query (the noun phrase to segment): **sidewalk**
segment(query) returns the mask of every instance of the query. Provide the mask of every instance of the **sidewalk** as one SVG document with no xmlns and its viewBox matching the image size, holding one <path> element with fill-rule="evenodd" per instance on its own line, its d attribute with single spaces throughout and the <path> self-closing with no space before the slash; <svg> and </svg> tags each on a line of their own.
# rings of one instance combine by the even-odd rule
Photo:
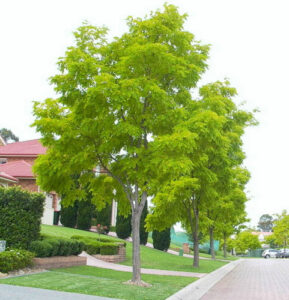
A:
<svg viewBox="0 0 289 300">
<path fill-rule="evenodd" d="M 87 257 L 87 265 L 96 267 L 101 268 L 116 270 L 117 271 L 132 272 L 132 267 L 123 265 L 106 262 L 95 258 L 87 253 L 84 252 L 79 255 Z M 173 276 L 194 277 L 201 278 L 203 277 L 208 274 L 206 273 L 185 272 L 179 271 L 160 270 L 158 269 L 149 269 L 141 268 L 141 273 L 143 274 L 162 275 Z"/>
<path fill-rule="evenodd" d="M 61 292 L 52 290 L 41 289 L 39 288 L 23 287 L 11 285 L 1 284 L 0 287 L 0 299 L 3 300 L 113 300 L 112 298 L 93 296 L 81 294 L 65 292 Z M 116 300 L 118 299 L 113 299 Z"/>
</svg>

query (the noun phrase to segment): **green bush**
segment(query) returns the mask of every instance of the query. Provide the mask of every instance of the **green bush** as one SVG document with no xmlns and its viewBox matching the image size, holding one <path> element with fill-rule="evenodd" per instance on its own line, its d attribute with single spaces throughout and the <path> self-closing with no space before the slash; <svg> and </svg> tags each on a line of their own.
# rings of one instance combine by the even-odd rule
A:
<svg viewBox="0 0 289 300">
<path fill-rule="evenodd" d="M 39 239 L 40 235 L 40 230 L 41 218 L 43 214 L 43 207 L 45 198 L 44 194 L 38 193 L 33 193 L 23 190 L 19 187 L 4 188 L 0 187 L 0 234 L 1 238 L 7 241 L 7 246 L 17 248 L 28 249 L 31 242 Z"/>
<path fill-rule="evenodd" d="M 107 204 L 106 207 L 101 210 L 102 211 L 95 210 L 94 215 L 94 220 L 93 225 L 98 226 L 96 225 L 101 224 L 102 226 L 106 226 L 105 233 L 106 235 L 110 230 L 111 218 L 112 210 L 112 206 L 111 204 Z"/>
<path fill-rule="evenodd" d="M 117 213 L 116 226 L 116 233 L 118 238 L 124 239 L 128 238 L 131 234 L 132 229 L 131 224 L 131 215 L 130 215 L 127 217 L 122 216 L 118 214 Z"/>
<path fill-rule="evenodd" d="M 1 252 L 0 255 L 0 272 L 2 272 L 6 273 L 10 271 L 21 269 L 27 267 L 32 266 L 34 254 L 28 251 L 24 250 L 13 249 L 13 250 Z"/>
<path fill-rule="evenodd" d="M 86 237 L 79 235 L 74 235 L 70 238 L 73 239 L 80 240 L 84 239 L 89 240 L 100 242 L 104 242 L 104 243 L 108 242 L 112 242 L 112 240 L 108 238 L 104 237 L 101 236 L 100 238 L 97 234 L 95 237 L 95 238 L 90 237 Z"/>
<path fill-rule="evenodd" d="M 152 234 L 153 242 L 153 246 L 154 248 L 159 250 L 166 251 L 169 249 L 171 239 L 170 236 L 170 228 L 160 232 L 155 230 Z"/>
<path fill-rule="evenodd" d="M 52 255 L 53 251 L 53 246 L 49 243 L 45 241 L 33 241 L 30 245 L 29 249 L 30 251 L 35 253 L 37 257 L 49 257 Z"/>
<path fill-rule="evenodd" d="M 30 247 L 30 251 L 34 252 L 35 253 L 37 257 L 63 256 L 76 255 L 80 254 L 83 251 L 84 247 L 84 243 L 80 241 L 67 239 L 58 238 L 54 238 L 50 237 L 40 241 L 35 241 L 31 243 Z"/>
<path fill-rule="evenodd" d="M 60 219 L 61 224 L 66 227 L 74 228 L 76 227 L 77 219 L 77 212 L 78 208 L 77 207 L 77 203 L 75 203 L 70 206 L 67 207 L 61 206 Z"/>
<path fill-rule="evenodd" d="M 78 229 L 84 230 L 88 230 L 91 228 L 92 214 L 94 207 L 89 200 L 85 201 L 79 201 L 78 206 L 77 226 Z"/>
<path fill-rule="evenodd" d="M 119 246 L 116 244 L 111 244 L 113 243 L 108 244 L 108 243 L 103 245 L 102 245 L 100 249 L 100 254 L 103 255 L 116 255 L 118 252 Z"/>
</svg>

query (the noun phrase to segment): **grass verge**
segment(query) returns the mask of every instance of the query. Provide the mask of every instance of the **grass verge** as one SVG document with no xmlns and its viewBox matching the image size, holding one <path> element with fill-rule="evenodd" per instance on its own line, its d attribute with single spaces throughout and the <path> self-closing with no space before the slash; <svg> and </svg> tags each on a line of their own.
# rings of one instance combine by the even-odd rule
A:
<svg viewBox="0 0 289 300">
<path fill-rule="evenodd" d="M 65 268 L 53 270 L 43 273 L 24 276 L 5 279 L 0 280 L 0 283 L 7 284 L 47 289 L 68 292 L 116 298 L 134 300 L 134 299 L 139 300 L 158 300 L 165 299 L 179 290 L 197 279 L 195 278 L 168 276 L 148 275 L 142 275 L 142 279 L 152 285 L 151 287 L 147 288 L 123 284 L 123 282 L 128 281 L 131 277 L 131 273 L 98 268 L 86 266 L 81 266 L 77 267 Z"/>
</svg>

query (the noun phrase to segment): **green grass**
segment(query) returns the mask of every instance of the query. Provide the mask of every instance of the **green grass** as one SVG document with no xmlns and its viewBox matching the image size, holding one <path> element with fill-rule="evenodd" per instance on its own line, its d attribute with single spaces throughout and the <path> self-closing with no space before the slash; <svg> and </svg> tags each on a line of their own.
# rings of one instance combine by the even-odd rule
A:
<svg viewBox="0 0 289 300">
<path fill-rule="evenodd" d="M 194 272 L 203 273 L 207 273 L 211 272 L 220 267 L 226 264 L 226 262 L 209 260 L 200 260 L 200 268 L 193 268 L 193 262 L 192 258 L 181 257 L 174 255 L 161 251 L 147 247 L 141 245 L 141 266 L 144 268 L 158 269 L 180 271 Z M 42 233 L 52 235 L 65 237 L 69 238 L 73 235 L 80 235 L 93 237 L 97 237 L 96 233 L 74 229 L 63 227 L 44 225 L 42 225 Z M 127 241 L 126 252 L 127 259 L 122 264 L 132 266 L 132 243 L 128 242 Z M 113 240 L 117 240 L 116 238 L 110 237 Z"/>
<path fill-rule="evenodd" d="M 235 256 L 228 255 L 227 258 L 223 258 L 225 257 L 221 255 L 216 255 L 216 259 L 219 259 L 233 261 L 238 260 L 239 258 Z M 200 253 L 200 257 L 209 258 L 211 258 L 211 255 L 210 254 Z"/>
<path fill-rule="evenodd" d="M 146 282 L 151 284 L 152 286 L 148 288 L 134 286 L 122 284 L 132 278 L 130 273 L 85 266 L 81 266 L 79 267 L 75 267 L 53 270 L 43 273 L 5 279 L 0 280 L 0 283 L 22 286 L 41 288 L 69 292 L 84 294 L 133 300 L 133 299 L 140 300 L 144 299 L 157 300 L 165 299 L 179 290 L 197 279 L 195 278 L 169 276 L 147 275 L 142 275 L 142 279 Z"/>
</svg>

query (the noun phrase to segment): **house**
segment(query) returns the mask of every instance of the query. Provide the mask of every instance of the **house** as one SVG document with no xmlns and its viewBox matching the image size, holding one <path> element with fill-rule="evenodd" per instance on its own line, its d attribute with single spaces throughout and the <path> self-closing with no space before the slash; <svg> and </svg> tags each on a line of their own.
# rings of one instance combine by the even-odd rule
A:
<svg viewBox="0 0 289 300">
<path fill-rule="evenodd" d="M 39 192 L 40 190 L 36 183 L 36 178 L 32 171 L 32 167 L 36 158 L 40 155 L 46 153 L 46 148 L 42 145 L 38 139 L 27 141 L 6 144 L 4 140 L 0 136 L 0 185 L 5 186 L 19 186 L 22 188 L 31 192 Z M 42 218 L 42 223 L 45 224 L 52 225 L 55 215 L 59 214 L 60 208 L 60 199 L 54 191 L 50 193 L 46 193 L 46 197 L 43 217 Z"/>
</svg>

